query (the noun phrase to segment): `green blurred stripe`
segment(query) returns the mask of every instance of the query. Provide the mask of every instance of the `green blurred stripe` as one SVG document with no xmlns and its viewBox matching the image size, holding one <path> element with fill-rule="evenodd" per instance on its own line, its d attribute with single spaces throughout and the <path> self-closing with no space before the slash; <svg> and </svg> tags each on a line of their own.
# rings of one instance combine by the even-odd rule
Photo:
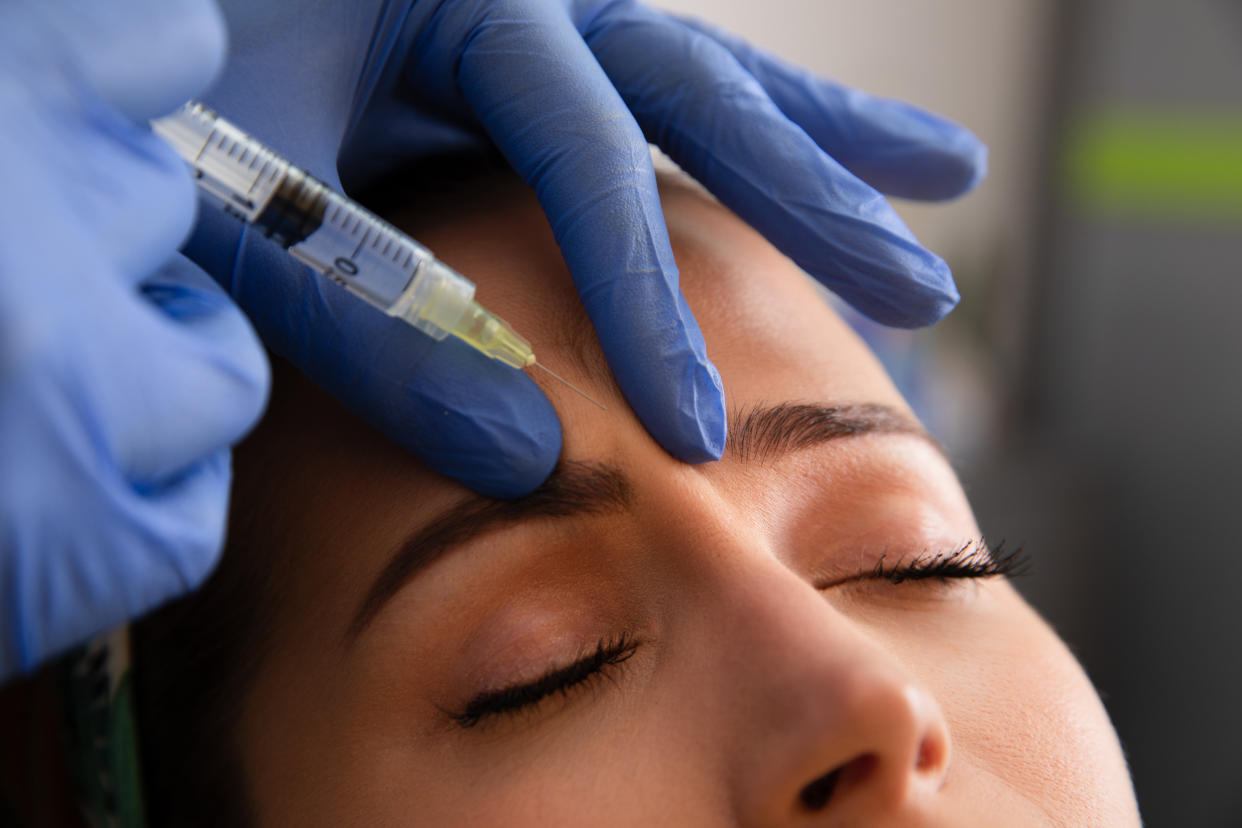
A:
<svg viewBox="0 0 1242 828">
<path fill-rule="evenodd" d="M 1130 215 L 1235 221 L 1242 220 L 1242 111 L 1191 113 L 1148 111 L 1098 114 L 1080 118 L 1067 136 L 1064 168 L 1070 193 L 1076 202 L 1092 210 Z"/>
</svg>

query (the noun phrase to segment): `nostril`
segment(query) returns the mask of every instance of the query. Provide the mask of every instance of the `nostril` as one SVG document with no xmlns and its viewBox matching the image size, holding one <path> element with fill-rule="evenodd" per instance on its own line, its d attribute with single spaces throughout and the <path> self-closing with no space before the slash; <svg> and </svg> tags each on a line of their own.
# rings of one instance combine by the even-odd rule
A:
<svg viewBox="0 0 1242 828">
<path fill-rule="evenodd" d="M 944 760 L 944 744 L 938 740 L 928 738 L 924 738 L 921 743 L 916 757 L 915 770 L 920 771 L 930 771 L 940 766 Z"/>
<path fill-rule="evenodd" d="M 801 791 L 799 797 L 801 804 L 809 810 L 815 811 L 822 810 L 834 795 L 843 785 L 848 789 L 862 783 L 872 775 L 878 766 L 878 758 L 873 754 L 864 754 L 808 783 Z"/>
<path fill-rule="evenodd" d="M 840 773 L 839 769 L 821 776 L 805 786 L 800 793 L 800 800 L 807 809 L 813 811 L 819 811 L 825 807 L 832 795 L 837 783 Z"/>
</svg>

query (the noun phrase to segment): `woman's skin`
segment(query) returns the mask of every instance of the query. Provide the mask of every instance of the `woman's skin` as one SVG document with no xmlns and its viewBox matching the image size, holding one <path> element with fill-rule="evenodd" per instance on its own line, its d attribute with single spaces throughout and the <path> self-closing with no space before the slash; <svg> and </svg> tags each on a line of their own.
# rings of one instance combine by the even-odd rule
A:
<svg viewBox="0 0 1242 828">
<path fill-rule="evenodd" d="M 892 581 L 872 575 L 970 545 L 980 534 L 958 481 L 870 353 L 793 266 L 743 223 L 686 184 L 664 182 L 663 200 L 682 279 L 737 419 L 751 413 L 747 440 L 735 422 L 724 460 L 694 467 L 673 460 L 644 432 L 613 384 L 541 212 L 530 194 L 505 182 L 464 210 L 399 222 L 479 285 L 479 299 L 529 337 L 542 362 L 608 405 L 606 413 L 536 372 L 565 426 L 562 471 L 544 490 L 514 505 L 488 504 L 404 454 L 302 381 L 287 376 L 270 415 L 238 460 L 238 475 L 279 475 L 263 513 L 282 582 L 266 657 L 245 699 L 238 741 L 261 825 L 946 825 L 1135 825 L 1138 812 L 1118 742 L 1094 690 L 1066 648 L 1003 578 Z M 597 654 L 617 662 L 532 706 L 490 715 L 471 699 L 531 681 Z M 800 409 L 762 416 L 756 411 L 788 403 L 841 408 L 808 425 Z M 756 433 L 783 417 L 800 423 L 799 436 Z M 388 562 L 410 537 L 431 525 L 418 548 L 407 545 L 408 567 Z"/>
</svg>

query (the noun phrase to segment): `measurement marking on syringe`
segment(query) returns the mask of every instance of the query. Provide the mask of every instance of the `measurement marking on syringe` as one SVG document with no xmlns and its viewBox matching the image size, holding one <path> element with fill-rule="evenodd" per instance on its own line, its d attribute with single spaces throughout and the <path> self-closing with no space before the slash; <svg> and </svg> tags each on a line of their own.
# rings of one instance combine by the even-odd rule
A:
<svg viewBox="0 0 1242 828">
<path fill-rule="evenodd" d="M 351 259 L 356 258 L 366 242 L 369 235 L 372 230 L 368 227 L 364 233 L 356 248 L 354 250 L 350 257 Z"/>
<path fill-rule="evenodd" d="M 269 159 L 264 162 L 263 167 L 259 170 L 247 191 L 248 194 L 251 194 L 263 179 L 268 172 L 269 168 L 271 165 L 271 160 Z"/>
<path fill-rule="evenodd" d="M 196 163 L 201 160 L 203 153 L 207 151 L 217 130 L 213 127 L 204 141 L 195 157 L 194 162 Z"/>
</svg>

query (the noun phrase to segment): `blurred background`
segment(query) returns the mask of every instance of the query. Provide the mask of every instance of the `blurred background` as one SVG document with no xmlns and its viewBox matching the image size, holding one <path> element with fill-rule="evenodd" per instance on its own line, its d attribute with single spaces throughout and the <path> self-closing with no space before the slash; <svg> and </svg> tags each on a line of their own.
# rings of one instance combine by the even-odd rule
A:
<svg viewBox="0 0 1242 828">
<path fill-rule="evenodd" d="M 1127 752 L 1145 822 L 1152 826 L 1242 826 L 1242 600 L 1242 559 L 1235 519 L 1242 511 L 1242 92 L 1242 2 L 1235 0 L 873 0 L 865 3 L 792 0 L 657 0 L 655 5 L 712 20 L 824 76 L 934 110 L 971 127 L 991 148 L 991 175 L 978 191 L 958 202 L 930 206 L 896 203 L 916 235 L 951 264 L 964 297 L 960 308 L 936 330 L 911 334 L 867 330 L 932 429 L 950 448 L 986 534 L 1027 547 L 1035 569 L 1017 584 L 1071 645 L 1101 691 Z"/>
</svg>

